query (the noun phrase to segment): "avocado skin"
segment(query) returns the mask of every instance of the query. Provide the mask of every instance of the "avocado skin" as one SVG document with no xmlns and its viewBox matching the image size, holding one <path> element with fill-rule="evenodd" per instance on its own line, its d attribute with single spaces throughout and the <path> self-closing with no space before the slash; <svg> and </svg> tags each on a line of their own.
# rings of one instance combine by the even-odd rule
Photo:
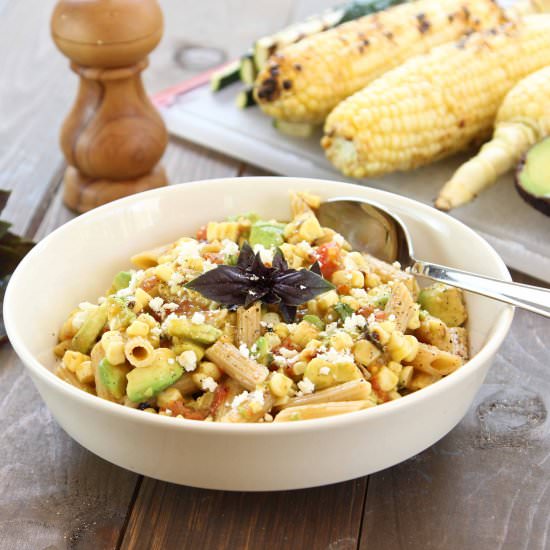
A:
<svg viewBox="0 0 550 550">
<path fill-rule="evenodd" d="M 147 367 L 134 368 L 127 375 L 127 386 L 126 391 L 129 399 L 137 404 L 152 398 L 178 380 L 183 375 L 183 368 L 177 363 L 157 363 Z"/>
<path fill-rule="evenodd" d="M 550 216 L 550 198 L 538 196 L 534 194 L 525 187 L 525 182 L 521 179 L 529 159 L 529 155 L 538 154 L 546 154 L 548 158 L 547 162 L 548 166 L 548 170 L 545 175 L 550 180 L 550 136 L 535 145 L 524 155 L 518 164 L 515 175 L 515 186 L 518 193 L 525 202 L 546 216 Z M 550 195 L 550 183 L 547 193 Z"/>
<path fill-rule="evenodd" d="M 129 370 L 125 365 L 113 365 L 104 357 L 98 364 L 99 373 L 101 380 L 104 385 L 113 396 L 114 397 L 119 400 L 123 398 L 126 392 L 127 381 L 126 376 Z"/>
</svg>

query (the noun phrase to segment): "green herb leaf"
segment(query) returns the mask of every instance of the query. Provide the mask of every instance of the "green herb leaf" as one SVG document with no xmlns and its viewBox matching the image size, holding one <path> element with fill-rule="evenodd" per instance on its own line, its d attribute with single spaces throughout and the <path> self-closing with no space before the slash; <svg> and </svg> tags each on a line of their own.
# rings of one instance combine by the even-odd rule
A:
<svg viewBox="0 0 550 550">
<path fill-rule="evenodd" d="M 334 307 L 335 310 L 343 321 L 352 315 L 354 311 L 349 305 L 342 302 L 338 302 Z"/>
</svg>

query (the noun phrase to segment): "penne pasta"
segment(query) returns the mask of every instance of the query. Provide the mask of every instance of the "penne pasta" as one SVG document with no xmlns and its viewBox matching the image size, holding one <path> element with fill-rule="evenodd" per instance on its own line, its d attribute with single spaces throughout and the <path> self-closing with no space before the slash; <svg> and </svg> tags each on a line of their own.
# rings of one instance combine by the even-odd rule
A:
<svg viewBox="0 0 550 550">
<path fill-rule="evenodd" d="M 362 379 L 357 379 L 324 389 L 313 393 L 295 397 L 290 399 L 285 403 L 278 407 L 280 410 L 292 407 L 332 402 L 349 401 L 357 401 L 368 400 L 371 396 L 372 389 L 370 383 Z"/>
<path fill-rule="evenodd" d="M 416 299 L 419 291 L 418 284 L 414 276 L 401 270 L 398 266 L 387 263 L 365 252 L 363 256 L 371 271 L 379 277 L 382 283 L 387 283 L 391 281 L 402 281 L 411 293 L 414 299 Z"/>
<path fill-rule="evenodd" d="M 275 417 L 274 422 L 281 422 L 305 420 L 320 418 L 353 412 L 368 408 L 375 405 L 374 401 L 364 400 L 357 401 L 344 401 L 305 405 L 287 408 L 278 413 Z"/>
<path fill-rule="evenodd" d="M 206 350 L 206 357 L 217 365 L 229 376 L 237 381 L 247 390 L 255 390 L 257 385 L 263 383 L 266 379 L 269 372 L 266 367 L 249 358 L 242 355 L 237 347 L 227 342 L 219 341 Z"/>
<path fill-rule="evenodd" d="M 148 269 L 157 266 L 159 262 L 159 258 L 166 254 L 173 246 L 173 244 L 167 244 L 169 245 L 164 245 L 148 250 L 136 254 L 130 258 L 132 264 L 141 269 Z"/>
<path fill-rule="evenodd" d="M 403 282 L 399 281 L 392 286 L 392 288 L 390 296 L 385 308 L 385 311 L 390 319 L 393 317 L 396 329 L 403 333 L 405 332 L 412 316 L 415 312 L 415 302 L 407 286 Z"/>
<path fill-rule="evenodd" d="M 242 306 L 237 309 L 236 326 L 236 337 L 237 345 L 245 344 L 249 349 L 261 335 L 261 328 L 260 324 L 261 318 L 261 302 L 256 302 L 248 308 L 242 307 Z"/>
<path fill-rule="evenodd" d="M 424 373 L 437 376 L 447 375 L 459 368 L 462 364 L 462 358 L 458 356 L 430 345 L 424 344 L 419 344 L 417 353 L 413 360 L 409 362 L 415 369 Z"/>
</svg>

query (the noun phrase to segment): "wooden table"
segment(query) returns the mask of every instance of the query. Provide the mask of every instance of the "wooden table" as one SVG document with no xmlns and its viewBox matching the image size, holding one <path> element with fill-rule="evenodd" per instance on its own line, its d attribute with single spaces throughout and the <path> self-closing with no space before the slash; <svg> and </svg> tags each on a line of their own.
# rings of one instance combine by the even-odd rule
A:
<svg viewBox="0 0 550 550">
<path fill-rule="evenodd" d="M 550 374 L 548 362 L 549 321 L 518 311 L 509 338 L 465 419 L 446 437 L 426 451 L 397 466 L 361 479 L 322 488 L 292 492 L 251 494 L 208 491 L 181 487 L 136 475 L 97 458 L 69 438 L 54 422 L 8 343 L 0 347 L 0 543 L 2 549 L 120 548 L 221 549 L 398 549 L 542 550 L 550 548 L 550 436 L 546 409 L 550 400 Z M 0 187 L 15 190 L 6 212 L 18 231 L 38 240 L 73 216 L 61 203 L 60 176 L 64 167 L 57 141 L 59 127 L 75 94 L 76 80 L 50 42 L 48 24 L 54 0 L 0 0 Z M 144 77 L 150 91 L 156 91 L 240 53 L 253 39 L 319 8 L 320 0 L 285 0 L 167 1 L 162 2 L 167 16 L 167 32 Z M 163 160 L 172 182 L 260 173 L 257 169 L 174 138 Z"/>
</svg>

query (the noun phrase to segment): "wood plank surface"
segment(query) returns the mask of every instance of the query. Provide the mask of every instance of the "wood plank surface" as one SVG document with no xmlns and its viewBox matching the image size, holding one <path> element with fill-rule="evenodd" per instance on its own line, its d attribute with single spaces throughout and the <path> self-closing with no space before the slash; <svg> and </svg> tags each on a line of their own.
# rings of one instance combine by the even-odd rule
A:
<svg viewBox="0 0 550 550">
<path fill-rule="evenodd" d="M 166 548 L 226 550 L 283 548 L 290 550 L 323 549 L 332 550 L 354 550 L 357 546 L 367 482 L 366 477 L 357 480 L 314 489 L 285 492 L 248 493 L 201 490 L 145 479 L 128 525 L 122 549 L 159 550 Z M 285 465 L 281 465 L 281 470 L 273 475 L 284 475 Z"/>
<path fill-rule="evenodd" d="M 504 344 L 486 380 L 464 420 L 440 442 L 408 461 L 370 477 L 360 548 L 364 550 L 376 548 L 414 549 L 544 550 L 550 549 L 550 425 L 547 416 L 550 382 L 548 367 L 548 340 L 550 321 L 518 310 L 510 335 Z"/>
</svg>

